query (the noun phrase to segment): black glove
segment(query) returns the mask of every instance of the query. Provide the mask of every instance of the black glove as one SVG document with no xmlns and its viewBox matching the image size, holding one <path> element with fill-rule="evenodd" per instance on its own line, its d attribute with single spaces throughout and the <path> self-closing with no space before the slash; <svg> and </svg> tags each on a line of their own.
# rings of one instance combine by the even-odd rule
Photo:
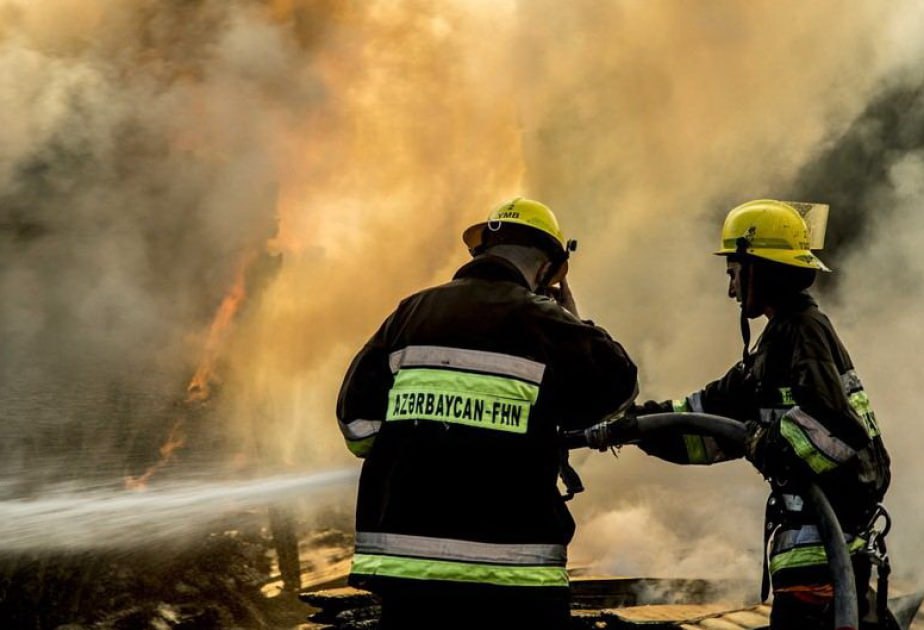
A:
<svg viewBox="0 0 924 630">
<path fill-rule="evenodd" d="M 619 446 L 636 440 L 640 437 L 637 418 L 633 415 L 627 413 L 626 415 L 610 420 L 602 422 L 587 428 L 584 432 L 588 447 L 598 450 L 604 451 L 611 446 Z"/>
</svg>

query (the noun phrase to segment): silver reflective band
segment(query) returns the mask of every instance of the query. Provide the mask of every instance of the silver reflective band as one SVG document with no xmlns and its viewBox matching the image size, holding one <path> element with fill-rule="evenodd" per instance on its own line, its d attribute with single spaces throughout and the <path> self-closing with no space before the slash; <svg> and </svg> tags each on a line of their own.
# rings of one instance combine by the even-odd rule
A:
<svg viewBox="0 0 924 630">
<path fill-rule="evenodd" d="M 822 451 L 824 455 L 839 463 L 846 461 L 855 455 L 855 451 L 838 438 L 830 434 L 829 430 L 817 420 L 803 411 L 798 407 L 794 407 L 787 415 L 801 428 L 813 445 Z"/>
<path fill-rule="evenodd" d="M 688 396 L 689 404 L 691 408 L 691 411 L 698 413 L 703 413 L 704 409 L 702 401 L 702 391 L 698 391 Z"/>
<path fill-rule="evenodd" d="M 785 408 L 763 408 L 759 409 L 760 422 L 765 425 L 774 423 L 779 420 L 790 411 L 791 407 L 787 407 Z"/>
<path fill-rule="evenodd" d="M 784 505 L 787 510 L 793 512 L 799 512 L 803 510 L 804 505 L 804 501 L 801 496 L 792 494 L 782 494 Z"/>
<path fill-rule="evenodd" d="M 779 532 L 774 536 L 773 549 L 774 553 L 780 553 L 798 547 L 821 544 L 822 540 L 816 525 L 804 525 L 798 529 L 790 529 Z M 845 540 L 848 544 L 854 540 L 856 536 L 844 532 Z"/>
<path fill-rule="evenodd" d="M 383 421 L 375 420 L 355 419 L 347 423 L 338 422 L 340 430 L 345 438 L 351 440 L 363 439 L 369 437 L 378 433 Z"/>
<path fill-rule="evenodd" d="M 843 388 L 848 395 L 855 391 L 864 389 L 862 383 L 858 376 L 854 370 L 850 370 L 840 375 Z"/>
<path fill-rule="evenodd" d="M 554 544 L 499 544 L 388 533 L 366 532 L 356 532 L 355 553 L 417 557 L 439 560 L 448 560 L 510 565 L 535 566 L 565 566 L 567 559 L 566 546 Z"/>
<path fill-rule="evenodd" d="M 791 549 L 795 547 L 821 543 L 821 538 L 816 525 L 805 525 L 797 529 L 790 529 L 779 532 L 774 536 L 773 551 L 779 552 Z"/>
<path fill-rule="evenodd" d="M 500 353 L 436 346 L 410 346 L 391 353 L 389 357 L 389 365 L 393 374 L 403 367 L 446 367 L 509 376 L 537 384 L 541 383 L 545 368 L 544 364 L 520 357 Z"/>
<path fill-rule="evenodd" d="M 714 437 L 708 436 L 702 436 L 703 444 L 707 461 L 714 462 L 719 461 L 720 458 L 724 457 L 724 453 L 719 446 Z"/>
</svg>

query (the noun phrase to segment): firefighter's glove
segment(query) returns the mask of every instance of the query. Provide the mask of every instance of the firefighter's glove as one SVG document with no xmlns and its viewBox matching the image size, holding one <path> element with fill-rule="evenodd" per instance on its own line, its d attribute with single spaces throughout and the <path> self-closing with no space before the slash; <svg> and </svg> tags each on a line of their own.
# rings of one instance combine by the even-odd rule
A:
<svg viewBox="0 0 924 630">
<path fill-rule="evenodd" d="M 640 437 L 637 418 L 628 414 L 621 417 L 596 424 L 586 429 L 584 433 L 589 448 L 604 451 L 613 446 L 618 446 L 635 441 Z"/>
<path fill-rule="evenodd" d="M 759 422 L 751 421 L 746 422 L 747 432 L 747 437 L 744 445 L 746 459 L 754 465 L 757 470 L 766 476 L 767 472 L 766 451 L 766 442 L 767 428 Z"/>
</svg>

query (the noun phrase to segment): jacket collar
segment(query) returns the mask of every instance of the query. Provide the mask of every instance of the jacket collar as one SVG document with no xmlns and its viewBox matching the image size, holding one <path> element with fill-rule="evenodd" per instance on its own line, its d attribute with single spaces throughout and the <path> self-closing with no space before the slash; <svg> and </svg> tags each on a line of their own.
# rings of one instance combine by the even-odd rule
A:
<svg viewBox="0 0 924 630">
<path fill-rule="evenodd" d="M 529 285 L 522 273 L 514 264 L 501 257 L 485 254 L 473 259 L 458 269 L 452 279 L 472 278 L 493 281 L 506 281 L 513 282 L 529 289 Z"/>
<path fill-rule="evenodd" d="M 777 306 L 776 310 L 777 314 L 785 314 L 802 312 L 809 308 L 817 308 L 817 303 L 811 295 L 806 291 L 802 291 L 788 297 Z"/>
</svg>

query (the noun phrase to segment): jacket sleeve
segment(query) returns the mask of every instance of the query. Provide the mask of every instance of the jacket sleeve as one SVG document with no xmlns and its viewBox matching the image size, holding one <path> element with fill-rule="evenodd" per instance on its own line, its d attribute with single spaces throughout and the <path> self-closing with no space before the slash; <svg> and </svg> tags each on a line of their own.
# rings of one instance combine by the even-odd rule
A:
<svg viewBox="0 0 924 630">
<path fill-rule="evenodd" d="M 737 364 L 721 378 L 708 384 L 703 389 L 682 398 L 663 402 L 648 401 L 638 409 L 639 415 L 657 412 L 693 412 L 715 414 L 744 422 L 750 419 L 754 388 L 742 364 Z M 742 457 L 744 452 L 741 446 L 719 438 L 696 434 L 666 432 L 662 435 L 645 438 L 638 446 L 650 455 L 678 464 L 707 465 Z"/>
<path fill-rule="evenodd" d="M 767 429 L 765 450 L 768 458 L 774 456 L 795 461 L 803 469 L 818 475 L 834 471 L 855 458 L 860 451 L 867 447 L 874 436 L 866 429 L 865 421 L 851 404 L 832 352 L 835 342 L 831 333 L 815 322 L 807 322 L 793 329 L 794 340 L 791 367 L 791 391 L 794 407 Z"/>
<path fill-rule="evenodd" d="M 386 337 L 396 314 L 392 314 L 353 359 L 346 373 L 340 389 L 336 409 L 339 428 L 345 439 L 347 447 L 356 457 L 365 458 L 369 453 L 386 415 L 389 391 L 393 383 L 393 377 L 389 365 L 389 348 Z"/>
<path fill-rule="evenodd" d="M 630 406 L 638 394 L 638 372 L 637 367 L 621 344 L 613 339 L 607 331 L 589 321 L 575 320 L 570 324 L 573 332 L 579 334 L 580 341 L 562 343 L 561 346 L 581 349 L 579 356 L 571 355 L 560 368 L 560 372 L 568 400 L 561 404 L 567 412 L 561 414 L 560 424 L 565 430 L 583 429 L 622 412 Z"/>
</svg>

